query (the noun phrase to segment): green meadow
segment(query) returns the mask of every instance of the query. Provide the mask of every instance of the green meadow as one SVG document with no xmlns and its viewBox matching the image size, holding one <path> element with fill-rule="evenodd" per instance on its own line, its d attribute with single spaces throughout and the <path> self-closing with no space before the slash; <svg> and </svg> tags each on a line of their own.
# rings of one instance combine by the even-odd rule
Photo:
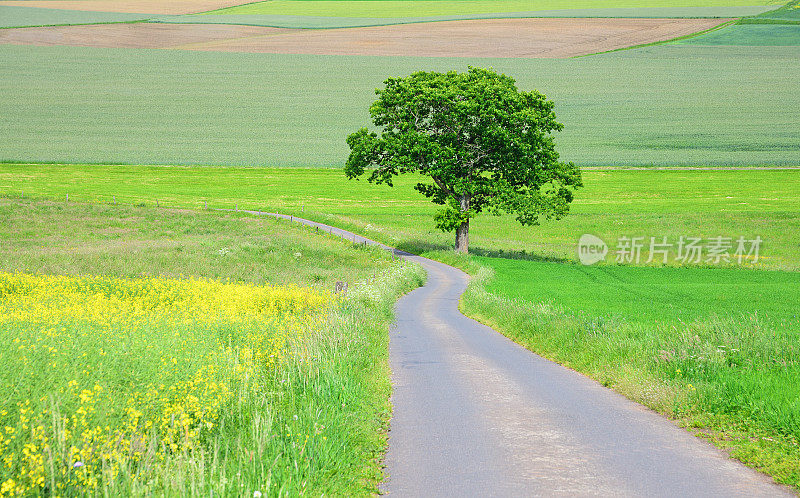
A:
<svg viewBox="0 0 800 498">
<path fill-rule="evenodd" d="M 132 22 L 147 19 L 148 14 L 139 14 L 84 11 L 57 9 L 10 6 L 0 5 L 0 28 L 38 26 L 88 24 L 124 22 Z"/>
<path fill-rule="evenodd" d="M 782 24 L 738 24 L 710 32 L 703 35 L 689 38 L 675 42 L 681 44 L 716 46 L 800 46 L 800 25 Z"/>
<path fill-rule="evenodd" d="M 568 264 L 553 262 L 516 259 L 479 257 L 478 262 L 493 269 L 495 277 L 485 286 L 489 292 L 512 299 L 543 303 L 569 310 L 579 316 L 611 322 L 625 321 L 641 325 L 675 326 L 709 319 L 713 317 L 738 317 L 745 320 L 757 313 L 759 321 L 774 328 L 785 330 L 797 330 L 800 326 L 800 310 L 796 307 L 800 299 L 800 272 L 772 271 L 748 271 L 731 268 L 646 267 L 621 265 L 584 266 L 576 263 Z"/>
<path fill-rule="evenodd" d="M 362 281 L 386 268 L 386 261 L 381 252 L 347 248 L 336 238 L 320 237 L 310 231 L 270 218 L 258 218 L 234 212 L 220 214 L 201 210 L 153 210 L 148 204 L 134 203 L 111 205 L 0 198 L 0 267 L 5 271 L 20 271 L 38 274 L 90 275 L 131 279 L 161 276 L 171 278 L 191 276 L 261 285 L 300 285 L 323 291 L 332 290 L 336 281 Z"/>
<path fill-rule="evenodd" d="M 444 2 L 437 0 L 413 0 L 409 1 L 385 0 L 274 0 L 265 2 L 257 2 L 213 11 L 211 14 L 267 14 L 346 17 L 388 17 L 435 16 L 453 14 L 468 14 L 560 10 L 600 9 L 605 8 L 710 7 L 729 7 L 768 5 L 771 3 L 763 0 L 683 0 L 679 1 L 659 0 L 638 1 L 634 0 L 581 0 L 577 1 L 555 0 L 456 0 Z"/>
<path fill-rule="evenodd" d="M 795 207 L 800 201 L 800 170 L 601 170 L 584 172 L 585 188 L 578 190 L 570 215 L 560 222 L 545 221 L 538 227 L 520 227 L 512 218 L 482 215 L 472 221 L 471 247 L 480 253 L 533 256 L 538 258 L 576 260 L 576 242 L 583 233 L 592 233 L 612 244 L 619 236 L 666 237 L 673 241 L 681 235 L 708 238 L 719 236 L 764 238 L 759 268 L 792 269 L 800 268 L 800 251 L 795 234 L 800 233 L 800 218 Z M 0 164 L 0 192 L 10 196 L 42 197 L 88 202 L 158 205 L 194 209 L 245 209 L 281 212 L 308 217 L 353 230 L 379 240 L 414 250 L 442 249 L 452 245 L 451 235 L 435 231 L 432 216 L 437 208 L 412 189 L 418 178 L 398 178 L 394 188 L 347 180 L 340 169 L 311 169 L 233 168 L 84 165 L 44 165 Z"/>
<path fill-rule="evenodd" d="M 347 156 L 346 135 L 369 122 L 368 106 L 385 77 L 405 75 L 416 70 L 465 69 L 468 64 L 490 66 L 514 77 L 523 88 L 537 88 L 555 101 L 558 118 L 566 125 L 557 140 L 563 158 L 584 165 L 644 166 L 659 165 L 792 165 L 800 163 L 800 125 L 795 109 L 800 107 L 800 95 L 792 84 L 800 78 L 799 47 L 663 45 L 575 59 L 458 59 L 248 54 L 58 47 L 0 46 L 0 64 L 5 69 L 0 88 L 5 98 L 0 101 L 0 161 L 17 162 L 303 166 L 340 166 Z"/>
</svg>

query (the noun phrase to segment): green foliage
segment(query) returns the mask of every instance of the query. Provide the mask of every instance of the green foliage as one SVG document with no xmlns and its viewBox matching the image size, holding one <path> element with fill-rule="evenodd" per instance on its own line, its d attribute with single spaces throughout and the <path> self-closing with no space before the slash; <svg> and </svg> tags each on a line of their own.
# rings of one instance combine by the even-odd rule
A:
<svg viewBox="0 0 800 498">
<path fill-rule="evenodd" d="M 284 55 L 0 45 L 0 91 L 6 97 L 0 100 L 0 161 L 139 164 L 202 164 L 342 167 L 349 151 L 341 137 L 366 124 L 373 91 L 388 74 L 407 74 L 420 69 L 436 71 L 461 70 L 469 63 L 494 67 L 497 71 L 514 75 L 521 88 L 537 88 L 556 103 L 555 111 L 565 128 L 558 137 L 558 153 L 581 166 L 758 165 L 800 164 L 800 95 L 795 84 L 800 78 L 798 47 L 713 47 L 669 45 L 576 59 L 466 59 Z"/>
<path fill-rule="evenodd" d="M 369 182 L 391 184 L 395 175 L 417 173 L 431 180 L 417 183 L 414 188 L 438 205 L 447 205 L 435 217 L 437 228 L 447 232 L 466 225 L 469 219 L 485 210 L 497 215 L 510 213 L 523 225 L 537 225 L 540 217 L 559 219 L 567 214 L 574 190 L 582 185 L 580 171 L 574 164 L 559 162 L 552 133 L 564 127 L 556 121 L 553 102 L 537 91 L 519 91 L 513 78 L 485 69 L 470 67 L 466 73 L 416 72 L 405 78 L 391 78 L 385 81 L 385 89 L 377 89 L 378 98 L 370 108 L 373 124 L 381 130 L 381 135 L 363 128 L 346 138 L 351 151 L 345 167 L 345 175 L 351 179 L 362 175 L 370 168 Z"/>
<path fill-rule="evenodd" d="M 450 199 L 445 207 L 438 210 L 434 216 L 434 220 L 436 228 L 444 232 L 450 232 L 454 231 L 463 224 L 468 222 L 470 218 L 474 217 L 476 213 L 474 209 L 469 209 L 462 211 L 458 202 L 454 199 Z"/>
</svg>

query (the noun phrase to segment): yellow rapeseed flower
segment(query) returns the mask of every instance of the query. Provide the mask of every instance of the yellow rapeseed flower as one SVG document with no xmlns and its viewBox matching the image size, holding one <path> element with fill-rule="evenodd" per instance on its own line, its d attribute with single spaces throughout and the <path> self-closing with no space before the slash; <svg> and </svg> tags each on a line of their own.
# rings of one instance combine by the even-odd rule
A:
<svg viewBox="0 0 800 498">
<path fill-rule="evenodd" d="M 256 390 L 280 363 L 292 357 L 310 358 L 301 340 L 305 333 L 321 324 L 332 301 L 331 295 L 297 287 L 260 286 L 200 279 L 147 278 L 134 280 L 98 277 L 74 277 L 0 273 L 0 339 L 19 346 L 6 350 L 5 365 L 13 365 L 10 375 L 19 380 L 28 396 L 20 400 L 8 386 L 1 399 L 10 400 L 0 410 L 0 496 L 42 494 L 47 483 L 54 483 L 53 496 L 79 490 L 92 494 L 107 480 L 139 472 L 139 465 L 153 465 L 175 455 L 198 449 L 205 435 L 213 434 L 228 406 L 247 390 Z"/>
</svg>

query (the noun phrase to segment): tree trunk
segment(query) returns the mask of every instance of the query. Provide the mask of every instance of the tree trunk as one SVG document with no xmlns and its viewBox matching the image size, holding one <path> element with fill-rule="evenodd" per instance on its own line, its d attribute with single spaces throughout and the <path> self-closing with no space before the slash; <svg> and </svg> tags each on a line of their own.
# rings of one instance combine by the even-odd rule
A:
<svg viewBox="0 0 800 498">
<path fill-rule="evenodd" d="M 456 238 L 455 251 L 461 253 L 468 253 L 469 226 L 469 221 L 467 220 L 460 225 L 456 230 Z"/>
<path fill-rule="evenodd" d="M 468 253 L 469 235 L 469 219 L 467 218 L 456 230 L 456 234 L 455 251 L 461 253 Z M 464 195 L 460 199 L 460 209 L 462 213 L 466 212 L 469 208 L 469 196 Z"/>
</svg>

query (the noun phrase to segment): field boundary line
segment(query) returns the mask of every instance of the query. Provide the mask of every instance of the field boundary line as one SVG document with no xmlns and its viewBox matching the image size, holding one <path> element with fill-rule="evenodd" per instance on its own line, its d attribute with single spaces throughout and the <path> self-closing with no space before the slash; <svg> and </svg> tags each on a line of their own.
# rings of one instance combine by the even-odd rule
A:
<svg viewBox="0 0 800 498">
<path fill-rule="evenodd" d="M 33 25 L 11 26 L 0 27 L 0 29 L 5 30 L 17 29 L 32 28 L 66 27 L 69 26 L 83 26 L 102 25 L 125 24 L 149 23 L 151 19 L 140 19 L 142 20 L 119 21 L 108 21 L 98 22 L 76 23 L 54 24 Z"/>
<path fill-rule="evenodd" d="M 666 40 L 652 42 L 604 51 L 588 54 L 574 56 L 571 58 L 579 58 L 605 54 L 654 46 L 661 45 L 692 38 L 699 36 L 737 24 L 742 18 L 736 18 L 734 19 L 729 19 L 722 23 L 711 28 L 686 35 L 684 35 Z"/>
</svg>

